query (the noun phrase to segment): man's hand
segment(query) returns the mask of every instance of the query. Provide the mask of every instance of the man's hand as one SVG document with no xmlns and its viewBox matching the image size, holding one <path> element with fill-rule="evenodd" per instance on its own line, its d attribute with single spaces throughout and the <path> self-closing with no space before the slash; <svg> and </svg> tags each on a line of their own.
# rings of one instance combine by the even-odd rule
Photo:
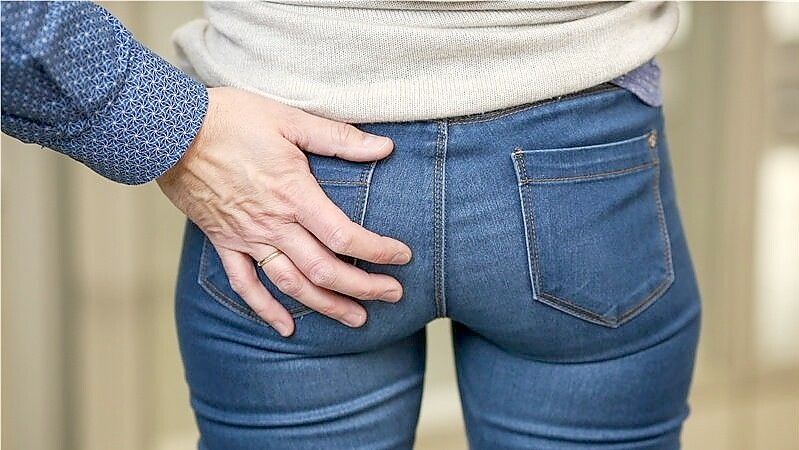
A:
<svg viewBox="0 0 799 450">
<path fill-rule="evenodd" d="M 257 314 L 284 336 L 293 334 L 294 323 L 288 312 L 266 289 L 258 279 L 254 262 L 279 249 L 284 253 L 263 266 L 267 276 L 281 291 L 313 309 L 353 327 L 361 326 L 366 321 L 366 311 L 362 306 L 341 294 L 364 300 L 398 301 L 402 295 L 402 285 L 389 275 L 368 273 L 337 258 L 333 252 L 380 264 L 405 264 L 411 259 L 411 250 L 401 242 L 369 231 L 350 220 L 325 194 L 311 173 L 306 156 L 300 150 L 357 161 L 369 161 L 386 157 L 393 149 L 393 142 L 388 138 L 365 133 L 351 125 L 321 118 L 258 95 L 234 88 L 209 88 L 209 109 L 201 130 L 181 160 L 156 181 L 172 202 L 203 230 L 218 252 L 232 287 Z"/>
</svg>

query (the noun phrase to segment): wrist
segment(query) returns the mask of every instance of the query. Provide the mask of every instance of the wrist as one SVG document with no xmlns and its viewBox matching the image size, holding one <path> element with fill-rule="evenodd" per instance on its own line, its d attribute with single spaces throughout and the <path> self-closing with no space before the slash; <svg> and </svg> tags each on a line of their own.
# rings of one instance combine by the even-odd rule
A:
<svg viewBox="0 0 799 450">
<path fill-rule="evenodd" d="M 208 99 L 207 109 L 201 124 L 196 133 L 193 139 L 176 163 L 158 177 L 156 180 L 158 184 L 167 183 L 174 179 L 179 172 L 199 156 L 212 138 L 211 137 L 216 134 L 215 128 L 216 119 L 218 115 L 219 107 L 218 102 L 219 88 L 205 88 Z"/>
</svg>

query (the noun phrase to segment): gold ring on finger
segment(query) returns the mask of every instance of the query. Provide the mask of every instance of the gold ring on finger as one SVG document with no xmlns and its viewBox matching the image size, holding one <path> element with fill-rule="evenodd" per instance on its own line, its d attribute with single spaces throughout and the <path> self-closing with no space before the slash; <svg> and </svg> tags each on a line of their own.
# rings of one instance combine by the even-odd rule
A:
<svg viewBox="0 0 799 450">
<path fill-rule="evenodd" d="M 262 267 L 273 259 L 283 254 L 284 253 L 279 250 L 275 250 L 275 251 L 271 253 L 267 256 L 260 260 L 257 264 L 259 268 L 263 268 Z"/>
</svg>

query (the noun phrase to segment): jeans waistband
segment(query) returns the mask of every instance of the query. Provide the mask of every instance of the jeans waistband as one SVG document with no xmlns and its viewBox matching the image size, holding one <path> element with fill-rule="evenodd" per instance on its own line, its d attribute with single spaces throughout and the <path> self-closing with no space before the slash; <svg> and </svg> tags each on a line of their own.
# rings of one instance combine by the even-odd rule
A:
<svg viewBox="0 0 799 450">
<path fill-rule="evenodd" d="M 465 115 L 453 116 L 441 119 L 430 120 L 436 122 L 445 121 L 449 123 L 467 122 L 487 120 L 505 115 L 520 110 L 543 105 L 568 98 L 577 97 L 593 93 L 622 88 L 610 82 L 606 82 L 582 90 L 571 93 L 536 101 L 484 112 Z"/>
</svg>

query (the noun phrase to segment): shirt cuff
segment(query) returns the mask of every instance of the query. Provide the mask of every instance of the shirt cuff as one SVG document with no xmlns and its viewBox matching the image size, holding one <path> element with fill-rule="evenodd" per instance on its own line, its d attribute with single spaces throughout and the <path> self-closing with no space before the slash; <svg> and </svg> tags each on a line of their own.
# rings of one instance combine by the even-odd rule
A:
<svg viewBox="0 0 799 450">
<path fill-rule="evenodd" d="M 208 106 L 208 94 L 205 86 L 170 64 L 137 42 L 133 41 L 130 50 L 125 81 L 112 101 L 93 115 L 87 126 L 81 133 L 57 144 L 61 148 L 104 177 L 121 183 L 133 185 L 146 183 L 160 176 L 177 162 L 191 144 L 202 125 Z"/>
</svg>

